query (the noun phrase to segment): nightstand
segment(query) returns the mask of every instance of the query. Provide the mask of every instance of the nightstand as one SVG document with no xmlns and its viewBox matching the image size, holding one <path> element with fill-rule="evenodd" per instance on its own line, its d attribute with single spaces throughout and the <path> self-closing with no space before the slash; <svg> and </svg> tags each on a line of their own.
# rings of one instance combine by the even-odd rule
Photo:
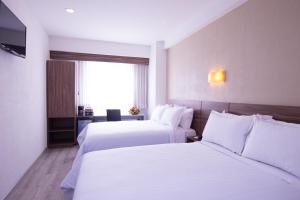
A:
<svg viewBox="0 0 300 200">
<path fill-rule="evenodd" d="M 194 142 L 202 140 L 201 139 L 201 137 L 197 136 L 188 136 L 187 139 L 187 143 L 191 143 Z"/>
</svg>

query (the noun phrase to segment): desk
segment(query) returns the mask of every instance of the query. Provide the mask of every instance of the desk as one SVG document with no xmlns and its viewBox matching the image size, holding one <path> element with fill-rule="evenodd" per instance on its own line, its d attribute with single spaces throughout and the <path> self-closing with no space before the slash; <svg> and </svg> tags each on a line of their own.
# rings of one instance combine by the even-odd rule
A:
<svg viewBox="0 0 300 200">
<path fill-rule="evenodd" d="M 121 119 L 122 121 L 137 120 L 144 120 L 144 115 L 121 115 Z M 92 122 L 100 122 L 107 121 L 106 116 L 94 116 L 94 121 Z"/>
<path fill-rule="evenodd" d="M 78 135 L 85 127 L 87 125 L 90 123 L 95 122 L 103 122 L 107 121 L 106 118 L 106 116 L 77 116 L 77 133 L 76 137 L 78 137 Z M 139 120 L 144 120 L 144 115 L 140 114 L 138 115 L 122 115 L 121 118 L 122 121 Z"/>
</svg>

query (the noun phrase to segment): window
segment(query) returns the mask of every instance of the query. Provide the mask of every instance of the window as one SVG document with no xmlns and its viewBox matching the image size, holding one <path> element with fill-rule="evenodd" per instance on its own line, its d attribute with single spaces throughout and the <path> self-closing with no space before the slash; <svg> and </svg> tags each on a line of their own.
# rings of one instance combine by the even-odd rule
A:
<svg viewBox="0 0 300 200">
<path fill-rule="evenodd" d="M 99 62 L 80 62 L 79 68 L 80 80 L 79 78 L 81 88 L 80 89 L 80 104 L 87 105 L 92 107 L 94 111 L 94 115 L 106 115 L 106 109 L 121 109 L 122 114 L 128 114 L 128 110 L 134 105 L 135 86 L 134 85 L 134 65 L 130 64 L 115 63 Z"/>
</svg>

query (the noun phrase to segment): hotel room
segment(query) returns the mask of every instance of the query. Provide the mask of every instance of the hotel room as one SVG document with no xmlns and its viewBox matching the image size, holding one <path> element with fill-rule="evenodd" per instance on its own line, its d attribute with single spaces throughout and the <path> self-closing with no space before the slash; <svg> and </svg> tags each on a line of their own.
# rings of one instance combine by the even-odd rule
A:
<svg viewBox="0 0 300 200">
<path fill-rule="evenodd" d="M 116 1 L 94 0 L 86 1 L 70 0 L 0 0 L 0 135 L 0 200 L 118 200 L 168 200 L 195 199 L 214 200 L 300 200 L 300 91 L 299 87 L 300 61 L 300 0 L 130 0 Z"/>
</svg>

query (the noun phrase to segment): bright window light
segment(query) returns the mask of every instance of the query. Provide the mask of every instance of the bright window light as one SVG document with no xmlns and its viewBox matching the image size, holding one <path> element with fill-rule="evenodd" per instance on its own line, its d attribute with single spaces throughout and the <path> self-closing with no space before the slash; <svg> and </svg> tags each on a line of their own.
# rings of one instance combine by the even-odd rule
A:
<svg viewBox="0 0 300 200">
<path fill-rule="evenodd" d="M 84 73 L 84 90 L 85 102 L 89 105 L 94 109 L 94 115 L 106 115 L 106 109 L 121 109 L 122 114 L 128 114 L 128 110 L 133 106 L 134 102 L 134 72 L 133 65 L 129 64 L 114 63 L 100 62 L 87 62 L 85 66 Z"/>
</svg>

